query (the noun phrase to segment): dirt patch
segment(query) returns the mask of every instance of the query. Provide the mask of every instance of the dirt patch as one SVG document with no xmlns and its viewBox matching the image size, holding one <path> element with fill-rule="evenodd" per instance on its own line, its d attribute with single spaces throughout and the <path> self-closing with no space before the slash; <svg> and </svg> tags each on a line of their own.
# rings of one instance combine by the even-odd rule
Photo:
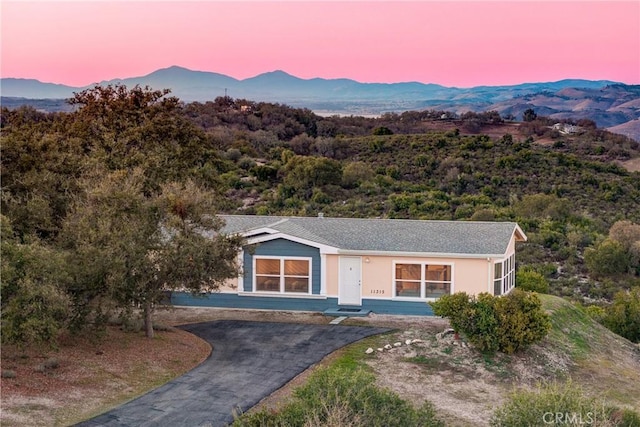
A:
<svg viewBox="0 0 640 427">
<path fill-rule="evenodd" d="M 37 426 L 68 425 L 86 419 L 156 387 L 198 365 L 210 354 L 211 348 L 206 342 L 182 330 L 173 330 L 157 333 L 156 338 L 149 340 L 141 333 L 122 332 L 118 327 L 109 327 L 101 340 L 86 338 L 64 339 L 57 351 L 46 351 L 35 349 L 21 350 L 15 347 L 4 345 L 2 349 L 2 371 L 12 371 L 15 378 L 1 378 L 2 398 L 2 408 L 0 419 L 2 426 Z"/>
<path fill-rule="evenodd" d="M 492 413 L 496 405 L 502 403 L 504 394 L 511 385 L 512 374 L 502 362 L 485 359 L 480 354 L 468 347 L 466 343 L 450 334 L 443 335 L 422 329 L 402 331 L 389 338 L 395 340 L 390 350 L 376 348 L 374 356 L 366 362 L 376 373 L 379 385 L 391 389 L 415 405 L 421 405 L 426 399 L 434 404 L 439 415 L 450 425 L 488 425 Z"/>
<path fill-rule="evenodd" d="M 297 323 L 318 324 L 327 324 L 333 319 L 323 315 L 322 313 L 301 311 L 252 310 L 238 309 L 224 309 L 212 307 L 170 307 L 158 310 L 155 316 L 155 321 L 161 324 L 173 326 L 218 320 L 239 320 L 273 322 Z"/>
<path fill-rule="evenodd" d="M 640 172 L 640 157 L 628 160 L 619 162 L 620 165 L 628 171 L 631 172 Z"/>
</svg>

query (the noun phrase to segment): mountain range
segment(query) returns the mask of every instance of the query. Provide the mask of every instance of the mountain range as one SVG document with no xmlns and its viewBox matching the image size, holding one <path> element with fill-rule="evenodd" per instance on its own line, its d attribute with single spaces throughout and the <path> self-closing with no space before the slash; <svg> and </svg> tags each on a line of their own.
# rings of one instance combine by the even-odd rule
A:
<svg viewBox="0 0 640 427">
<path fill-rule="evenodd" d="M 284 103 L 296 107 L 308 108 L 319 114 L 378 115 L 383 113 L 425 109 L 449 111 L 459 114 L 469 111 L 477 112 L 495 110 L 501 114 L 521 118 L 524 111 L 531 107 L 537 114 L 559 119 L 591 119 L 599 126 L 640 140 L 640 85 L 628 85 L 606 80 L 590 80 L 570 79 L 553 82 L 533 83 L 505 86 L 481 86 L 469 88 L 460 88 L 415 82 L 393 83 L 363 83 L 348 79 L 302 79 L 282 71 L 273 71 L 242 80 L 214 72 L 195 71 L 176 66 L 158 70 L 144 76 L 104 81 L 95 84 L 116 84 L 149 86 L 155 89 L 169 88 L 175 96 L 186 102 L 206 102 L 225 95 L 257 101 Z M 95 86 L 76 87 L 17 78 L 1 78 L 2 105 L 9 107 L 33 103 L 34 99 L 45 100 L 38 104 L 38 108 L 50 110 L 67 108 L 62 101 L 54 102 L 49 100 L 69 98 L 76 92 Z"/>
</svg>

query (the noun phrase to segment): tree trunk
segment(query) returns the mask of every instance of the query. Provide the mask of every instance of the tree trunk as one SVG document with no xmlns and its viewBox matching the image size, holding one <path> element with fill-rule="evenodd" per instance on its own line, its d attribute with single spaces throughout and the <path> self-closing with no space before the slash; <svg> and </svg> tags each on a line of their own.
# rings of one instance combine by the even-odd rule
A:
<svg viewBox="0 0 640 427">
<path fill-rule="evenodd" d="M 145 333 L 147 338 L 154 338 L 154 333 L 152 319 L 152 312 L 153 308 L 150 300 L 146 300 L 144 304 L 144 321 Z"/>
</svg>

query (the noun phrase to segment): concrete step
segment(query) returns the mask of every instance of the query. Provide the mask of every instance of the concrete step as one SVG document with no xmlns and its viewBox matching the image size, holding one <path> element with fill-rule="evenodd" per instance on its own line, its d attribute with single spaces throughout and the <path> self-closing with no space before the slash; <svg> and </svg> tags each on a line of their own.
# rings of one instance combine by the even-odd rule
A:
<svg viewBox="0 0 640 427">
<path fill-rule="evenodd" d="M 355 308 L 345 307 L 338 307 L 334 308 L 329 308 L 322 313 L 326 316 L 332 316 L 337 317 L 341 316 L 350 317 L 364 317 L 368 316 L 371 311 L 365 309 L 354 307 Z"/>
</svg>

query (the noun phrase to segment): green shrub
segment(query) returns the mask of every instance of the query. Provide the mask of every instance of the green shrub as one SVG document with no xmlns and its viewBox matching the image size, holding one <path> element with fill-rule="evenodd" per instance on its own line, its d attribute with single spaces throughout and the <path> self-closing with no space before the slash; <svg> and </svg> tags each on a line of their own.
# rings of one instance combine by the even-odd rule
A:
<svg viewBox="0 0 640 427">
<path fill-rule="evenodd" d="M 393 135 L 393 131 L 386 127 L 382 126 L 375 128 L 372 133 L 374 135 Z"/>
<path fill-rule="evenodd" d="M 496 313 L 499 320 L 498 333 L 498 350 L 508 354 L 513 353 L 531 344 L 542 340 L 547 334 L 551 328 L 550 316 L 543 310 L 541 301 L 535 294 L 515 289 L 505 297 L 496 297 Z"/>
<path fill-rule="evenodd" d="M 595 305 L 590 305 L 584 308 L 586 312 L 591 318 L 600 323 L 602 323 L 606 314 L 606 310 L 602 307 Z"/>
<path fill-rule="evenodd" d="M 498 298 L 486 293 L 480 293 L 474 302 L 472 310 L 467 311 L 466 315 L 468 316 L 467 328 L 464 332 L 469 338 L 472 343 L 483 352 L 494 352 L 499 349 L 500 327 L 499 323 L 500 321 L 496 308 L 496 303 Z"/>
<path fill-rule="evenodd" d="M 502 297 L 495 297 L 484 292 L 475 297 L 470 297 L 465 293 L 458 293 L 441 297 L 438 301 L 430 303 L 434 310 L 434 314 L 449 318 L 452 327 L 458 332 L 464 333 L 472 344 L 483 352 L 492 352 L 499 351 L 510 354 L 544 338 L 552 326 L 549 317 L 545 312 L 538 297 L 534 294 L 517 289 Z"/>
<path fill-rule="evenodd" d="M 2 310 L 2 341 L 19 345 L 38 344 L 55 346 L 59 332 L 64 328 L 69 311 L 69 298 L 56 285 L 49 283 L 36 283 L 28 278 L 19 283 L 19 288 L 15 295 Z"/>
<path fill-rule="evenodd" d="M 545 294 L 549 292 L 549 283 L 541 273 L 535 271 L 529 270 L 519 270 L 516 274 L 516 286 L 521 289 L 525 291 L 536 292 Z"/>
<path fill-rule="evenodd" d="M 602 322 L 606 327 L 617 334 L 626 338 L 633 342 L 640 342 L 640 286 L 632 288 L 630 291 L 620 291 L 615 294 L 612 304 L 607 308 L 604 316 Z"/>
<path fill-rule="evenodd" d="M 541 384 L 534 391 L 524 390 L 515 390 L 509 397 L 506 403 L 495 411 L 491 420 L 491 425 L 499 427 L 542 426 L 549 425 L 559 425 L 576 426 L 580 425 L 619 426 L 635 426 L 639 415 L 631 411 L 608 407 L 604 403 L 592 398 L 586 397 L 580 386 L 569 381 L 564 384 Z"/>
<path fill-rule="evenodd" d="M 630 267 L 630 262 L 629 255 L 625 250 L 621 243 L 610 239 L 606 239 L 594 248 L 594 247 L 587 248 L 584 253 L 585 263 L 589 271 L 596 276 L 613 276 L 626 273 Z"/>
<path fill-rule="evenodd" d="M 234 422 L 234 426 L 391 426 L 441 426 L 445 425 L 436 416 L 433 406 L 428 401 L 418 410 L 389 390 L 378 388 L 375 384 L 375 376 L 361 368 L 334 366 L 329 368 L 317 370 L 305 385 L 295 390 L 292 401 L 278 411 L 262 410 L 258 412 L 241 416 Z"/>
<path fill-rule="evenodd" d="M 448 318 L 452 328 L 457 332 L 463 332 L 467 329 L 468 319 L 467 313 L 472 309 L 472 300 L 470 296 L 464 292 L 458 292 L 451 295 L 445 295 L 436 301 L 429 303 L 431 306 L 435 315 Z"/>
<path fill-rule="evenodd" d="M 622 427 L 636 427 L 640 426 L 640 413 L 627 409 L 617 409 L 612 412 L 610 417 L 612 421 L 614 421 L 617 426 Z"/>
</svg>

